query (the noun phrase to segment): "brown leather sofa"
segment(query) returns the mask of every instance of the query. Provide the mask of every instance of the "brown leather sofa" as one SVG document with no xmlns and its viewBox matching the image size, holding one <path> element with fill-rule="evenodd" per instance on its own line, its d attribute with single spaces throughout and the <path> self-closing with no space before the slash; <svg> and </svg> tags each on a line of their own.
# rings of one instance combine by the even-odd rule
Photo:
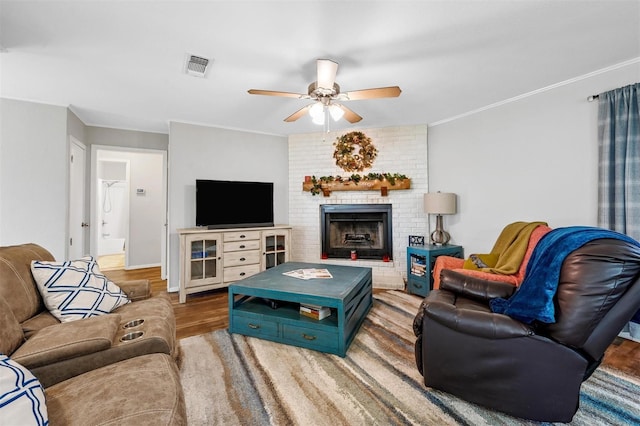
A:
<svg viewBox="0 0 640 426">
<path fill-rule="evenodd" d="M 534 322 L 524 323 L 506 315 L 492 312 L 489 301 L 495 298 L 510 298 L 516 289 L 511 284 L 499 283 L 466 275 L 450 270 L 442 270 L 440 289 L 432 291 L 424 300 L 414 321 L 416 363 L 426 386 L 445 391 L 471 402 L 519 417 L 538 421 L 569 422 L 578 408 L 581 383 L 598 367 L 606 350 L 640 306 L 640 248 L 628 242 L 612 238 L 593 240 L 570 252 L 561 264 L 559 280 L 553 302 L 555 309 L 555 323 Z"/>
<path fill-rule="evenodd" d="M 165 297 L 152 297 L 149 281 L 143 280 L 116 283 L 127 293 L 130 302 L 103 316 L 61 323 L 46 310 L 29 267 L 32 260 L 53 261 L 53 257 L 46 249 L 34 244 L 25 244 L 17 246 L 0 247 L 0 351 L 33 373 L 43 386 L 50 425 L 186 425 L 186 409 L 176 361 L 175 317 L 170 301 Z M 142 334 L 138 339 L 126 340 L 122 338 L 131 333 Z"/>
<path fill-rule="evenodd" d="M 0 247 L 0 351 L 32 372 L 45 388 L 79 375 L 117 362 L 148 354 L 163 353 L 175 359 L 177 355 L 174 309 L 167 297 L 152 297 L 149 282 L 145 280 L 117 283 L 128 295 L 131 302 L 107 314 L 91 318 L 62 323 L 46 309 L 30 269 L 32 260 L 53 261 L 53 256 L 45 249 L 35 244 L 25 244 L 16 246 Z M 141 336 L 127 341 L 126 336 Z"/>
<path fill-rule="evenodd" d="M 177 366 L 169 355 L 156 353 L 136 357 L 105 366 L 66 380 L 45 389 L 46 406 L 50 425 L 81 426 L 89 425 L 174 426 L 187 424 L 186 408 Z"/>
</svg>

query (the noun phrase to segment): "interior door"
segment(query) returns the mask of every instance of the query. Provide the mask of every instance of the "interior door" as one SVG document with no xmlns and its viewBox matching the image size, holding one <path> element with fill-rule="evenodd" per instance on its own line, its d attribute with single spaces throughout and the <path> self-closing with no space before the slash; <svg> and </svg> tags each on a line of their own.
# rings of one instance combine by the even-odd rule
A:
<svg viewBox="0 0 640 426">
<path fill-rule="evenodd" d="M 69 233 L 69 237 L 67 243 L 67 259 L 76 259 L 83 256 L 86 252 L 85 247 L 85 231 L 88 225 L 85 221 L 85 202 L 86 150 L 85 146 L 79 141 L 73 137 L 70 137 L 69 168 L 69 221 L 68 225 Z"/>
</svg>

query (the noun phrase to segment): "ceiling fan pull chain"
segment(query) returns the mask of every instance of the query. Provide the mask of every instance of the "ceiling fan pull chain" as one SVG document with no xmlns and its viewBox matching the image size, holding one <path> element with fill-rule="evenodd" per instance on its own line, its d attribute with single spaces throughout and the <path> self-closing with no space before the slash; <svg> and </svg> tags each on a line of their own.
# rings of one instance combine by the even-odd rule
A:
<svg viewBox="0 0 640 426">
<path fill-rule="evenodd" d="M 324 110 L 324 115 L 325 129 L 325 133 L 329 133 L 330 131 L 330 122 L 328 114 L 328 107 L 325 107 Z"/>
</svg>

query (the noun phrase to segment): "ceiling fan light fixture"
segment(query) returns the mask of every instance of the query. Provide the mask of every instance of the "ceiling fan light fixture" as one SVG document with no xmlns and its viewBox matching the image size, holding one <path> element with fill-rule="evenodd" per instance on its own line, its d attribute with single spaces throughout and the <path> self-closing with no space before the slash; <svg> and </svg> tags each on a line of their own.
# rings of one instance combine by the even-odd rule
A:
<svg viewBox="0 0 640 426">
<path fill-rule="evenodd" d="M 307 94 L 267 90 L 250 89 L 247 93 L 272 96 L 291 97 L 302 99 L 309 99 L 317 101 L 313 104 L 309 104 L 292 114 L 283 121 L 292 123 L 308 113 L 312 118 L 313 123 L 320 125 L 324 124 L 328 132 L 329 114 L 335 122 L 343 119 L 353 124 L 361 121 L 362 117 L 344 105 L 331 102 L 341 102 L 355 100 L 398 97 L 402 90 L 397 86 L 392 86 L 358 90 L 342 93 L 340 87 L 335 81 L 338 65 L 335 61 L 324 59 L 317 59 L 317 80 L 309 84 Z"/>
<path fill-rule="evenodd" d="M 313 117 L 312 115 L 312 122 L 317 125 L 323 125 L 325 122 L 324 114 L 321 115 Z"/>
<path fill-rule="evenodd" d="M 344 115 L 344 110 L 337 104 L 333 104 L 329 106 L 329 112 L 334 121 L 339 121 Z"/>
<path fill-rule="evenodd" d="M 319 119 L 324 119 L 324 105 L 320 102 L 319 101 L 314 104 L 313 104 L 309 110 L 309 115 L 314 119 L 318 118 Z"/>
</svg>

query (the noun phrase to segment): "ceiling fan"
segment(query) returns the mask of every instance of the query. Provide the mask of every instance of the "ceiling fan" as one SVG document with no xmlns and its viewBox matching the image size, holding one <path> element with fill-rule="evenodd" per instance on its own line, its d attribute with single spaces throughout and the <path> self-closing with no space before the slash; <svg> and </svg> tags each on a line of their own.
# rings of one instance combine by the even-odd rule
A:
<svg viewBox="0 0 640 426">
<path fill-rule="evenodd" d="M 255 89 L 248 90 L 249 94 L 298 98 L 315 100 L 315 102 L 300 109 L 283 120 L 287 122 L 294 122 L 307 113 L 311 115 L 315 124 L 324 124 L 325 114 L 327 111 L 332 117 L 336 121 L 343 117 L 351 123 L 359 122 L 363 117 L 338 102 L 379 98 L 398 97 L 402 90 L 397 86 L 367 89 L 345 92 L 341 92 L 340 87 L 335 81 L 338 63 L 327 59 L 317 59 L 317 80 L 309 85 L 307 94 Z"/>
</svg>

